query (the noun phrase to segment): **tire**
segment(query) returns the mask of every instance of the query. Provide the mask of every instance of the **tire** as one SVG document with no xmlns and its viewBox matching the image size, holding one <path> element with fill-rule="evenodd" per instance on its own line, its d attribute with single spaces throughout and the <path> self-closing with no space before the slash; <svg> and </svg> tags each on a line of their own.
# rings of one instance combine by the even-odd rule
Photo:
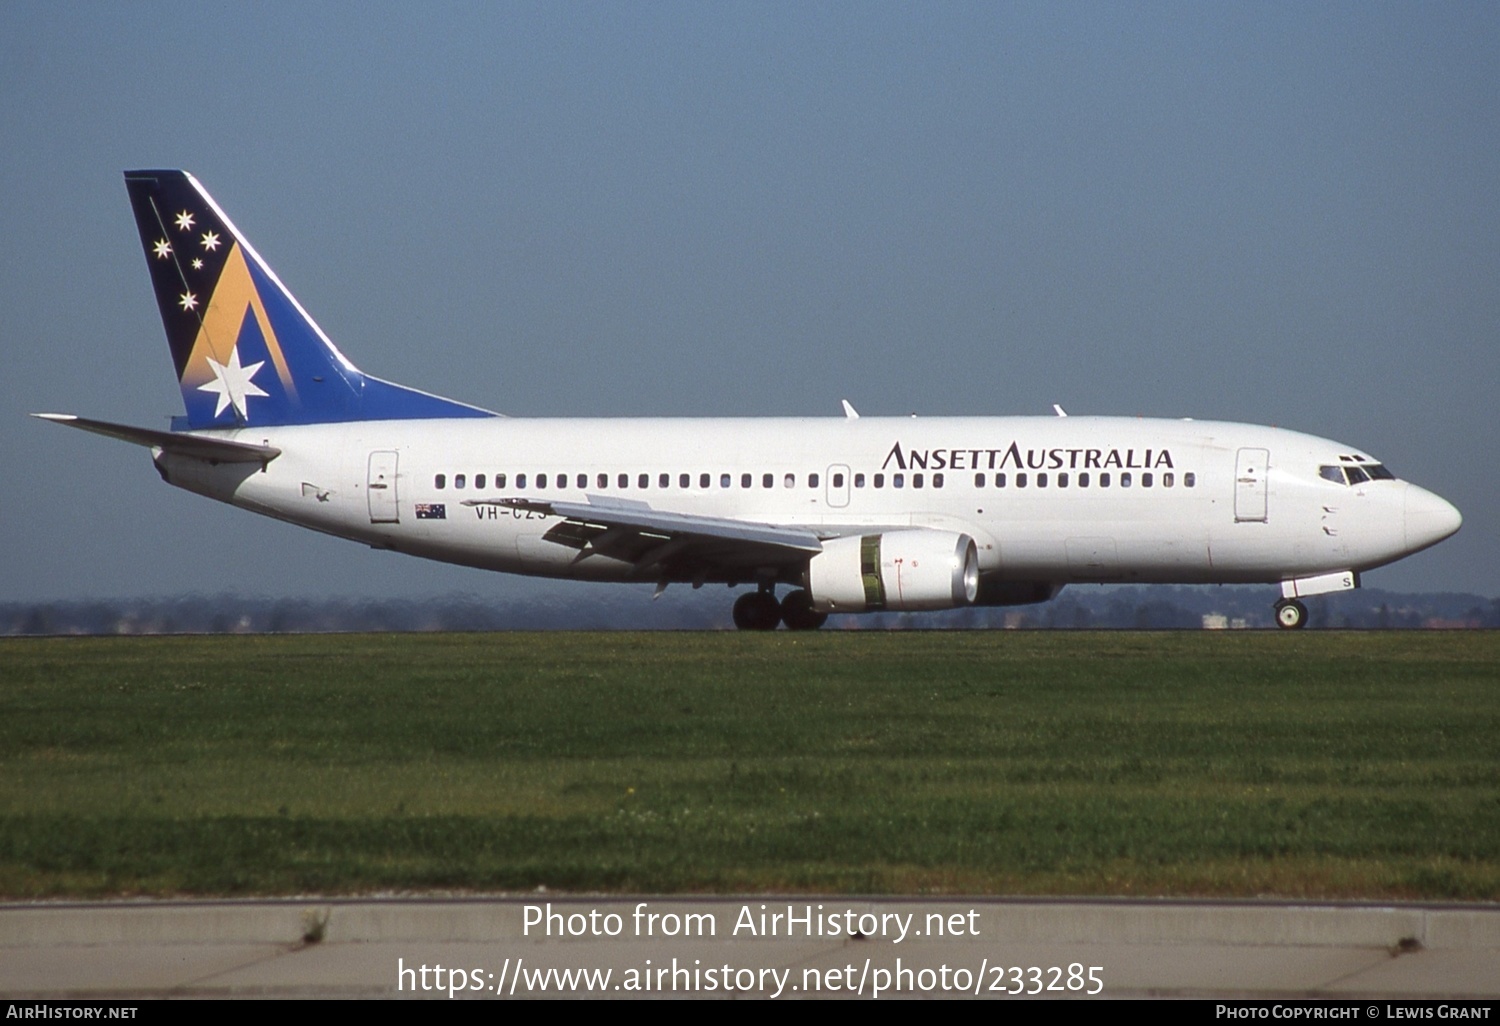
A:
<svg viewBox="0 0 1500 1026">
<path fill-rule="evenodd" d="M 1300 629 L 1305 626 L 1308 618 L 1308 612 L 1304 604 L 1295 600 L 1282 600 L 1275 605 L 1275 616 L 1278 627 L 1284 629 Z"/>
<path fill-rule="evenodd" d="M 826 622 L 828 614 L 816 611 L 813 607 L 813 600 L 809 592 L 799 589 L 789 593 L 781 602 L 782 619 L 789 630 L 816 630 Z"/>
<path fill-rule="evenodd" d="M 740 596 L 735 602 L 732 609 L 732 617 L 736 627 L 742 630 L 753 630 L 770 631 L 775 629 L 781 621 L 782 613 L 780 604 L 771 592 L 751 592 Z"/>
</svg>

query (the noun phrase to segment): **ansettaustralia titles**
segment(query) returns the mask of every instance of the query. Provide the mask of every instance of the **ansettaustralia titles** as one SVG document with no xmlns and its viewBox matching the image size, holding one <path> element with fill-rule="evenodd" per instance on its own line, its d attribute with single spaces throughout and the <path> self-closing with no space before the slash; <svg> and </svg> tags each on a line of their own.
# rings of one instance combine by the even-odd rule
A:
<svg viewBox="0 0 1500 1026">
<path fill-rule="evenodd" d="M 1002 448 L 904 448 L 898 440 L 889 451 L 880 469 L 915 470 L 1085 470 L 1174 468 L 1171 450 L 1148 448 L 1023 448 L 1015 441 Z"/>
<path fill-rule="evenodd" d="M 552 904 L 523 906 L 523 935 L 551 937 L 620 937 L 838 938 L 843 937 L 882 939 L 897 943 L 916 937 L 980 937 L 979 911 L 975 909 L 941 912 L 876 912 L 845 908 L 829 908 L 822 904 L 787 905 L 745 904 L 736 913 L 656 911 L 646 902 L 639 902 L 631 912 L 555 909 Z"/>
</svg>

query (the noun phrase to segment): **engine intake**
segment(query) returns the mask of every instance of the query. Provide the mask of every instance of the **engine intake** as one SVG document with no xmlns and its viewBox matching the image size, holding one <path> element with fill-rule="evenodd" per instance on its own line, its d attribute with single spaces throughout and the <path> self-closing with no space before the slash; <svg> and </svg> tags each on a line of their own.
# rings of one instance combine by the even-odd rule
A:
<svg viewBox="0 0 1500 1026">
<path fill-rule="evenodd" d="M 911 529 L 869 535 L 841 537 L 824 542 L 823 550 L 809 560 L 805 583 L 818 612 L 858 612 L 882 610 L 935 610 L 971 605 L 978 595 L 979 577 L 977 545 L 968 534 L 924 529 Z"/>
</svg>

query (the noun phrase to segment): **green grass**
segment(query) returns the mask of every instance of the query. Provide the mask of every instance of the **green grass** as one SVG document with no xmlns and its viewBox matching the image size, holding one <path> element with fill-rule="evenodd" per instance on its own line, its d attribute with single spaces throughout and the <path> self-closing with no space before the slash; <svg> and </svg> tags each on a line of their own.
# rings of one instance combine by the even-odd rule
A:
<svg viewBox="0 0 1500 1026">
<path fill-rule="evenodd" d="M 0 897 L 404 891 L 779 892 L 1181 895 L 1500 899 L 1500 635 L 1493 633 L 830 633 L 801 634 L 515 634 L 0 640 Z"/>
</svg>

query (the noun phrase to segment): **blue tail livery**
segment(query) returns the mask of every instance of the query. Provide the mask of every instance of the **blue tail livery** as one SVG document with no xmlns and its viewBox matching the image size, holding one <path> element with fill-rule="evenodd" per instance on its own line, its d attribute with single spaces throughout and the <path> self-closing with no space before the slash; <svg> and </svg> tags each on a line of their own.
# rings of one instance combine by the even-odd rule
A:
<svg viewBox="0 0 1500 1026">
<path fill-rule="evenodd" d="M 192 175 L 180 170 L 126 171 L 125 179 L 186 409 L 186 417 L 173 427 L 195 429 L 304 424 L 332 422 L 494 416 L 488 411 L 380 380 L 363 373 L 342 355 Z"/>
</svg>

